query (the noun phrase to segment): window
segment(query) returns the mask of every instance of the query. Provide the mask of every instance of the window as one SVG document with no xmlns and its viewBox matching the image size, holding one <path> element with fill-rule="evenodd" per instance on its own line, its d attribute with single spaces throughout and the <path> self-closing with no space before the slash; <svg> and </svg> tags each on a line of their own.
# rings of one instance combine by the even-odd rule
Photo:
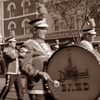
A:
<svg viewBox="0 0 100 100">
<path fill-rule="evenodd" d="M 29 7 L 28 2 L 25 2 L 24 5 L 24 13 L 27 14 L 29 13 Z"/>
<path fill-rule="evenodd" d="M 15 15 L 15 10 L 13 5 L 11 5 L 11 17 L 14 17 Z"/>
<path fill-rule="evenodd" d="M 69 28 L 65 25 L 67 24 L 63 21 L 60 23 L 61 29 L 62 30 L 67 30 Z"/>
<path fill-rule="evenodd" d="M 10 36 L 15 36 L 15 28 L 14 24 L 11 24 Z"/>
<path fill-rule="evenodd" d="M 25 28 L 24 26 L 25 30 L 25 34 L 29 34 L 30 32 L 29 26 L 27 21 L 26 23 L 25 21 Z"/>
<path fill-rule="evenodd" d="M 55 19 L 54 24 L 55 22 L 55 31 L 59 31 L 59 24 L 58 19 Z"/>
<path fill-rule="evenodd" d="M 62 22 L 60 23 L 61 29 L 62 30 L 64 30 L 64 23 Z"/>
<path fill-rule="evenodd" d="M 74 23 L 71 23 L 69 27 L 70 29 L 74 29 Z"/>
<path fill-rule="evenodd" d="M 27 14 L 31 11 L 29 11 L 30 5 L 30 0 L 23 0 L 21 4 L 21 6 L 23 9 L 23 14 Z"/>
<path fill-rule="evenodd" d="M 14 3 L 10 2 L 10 4 L 9 4 L 7 9 L 9 12 L 9 17 L 14 17 L 15 15 L 15 11 L 16 7 Z"/>
<path fill-rule="evenodd" d="M 71 16 L 70 21 L 69 29 L 75 29 L 74 20 L 73 16 L 72 18 Z"/>
<path fill-rule="evenodd" d="M 11 30 L 12 32 L 15 28 L 14 29 L 14 24 L 11 24 Z"/>
<path fill-rule="evenodd" d="M 10 33 L 9 36 L 15 36 L 15 32 L 16 26 L 15 22 L 11 21 L 8 25 L 8 29 Z"/>
<path fill-rule="evenodd" d="M 30 20 L 26 18 L 25 18 L 22 23 L 22 26 L 24 30 L 24 36 L 26 34 L 30 34 L 30 28 L 28 22 L 29 24 Z"/>
</svg>

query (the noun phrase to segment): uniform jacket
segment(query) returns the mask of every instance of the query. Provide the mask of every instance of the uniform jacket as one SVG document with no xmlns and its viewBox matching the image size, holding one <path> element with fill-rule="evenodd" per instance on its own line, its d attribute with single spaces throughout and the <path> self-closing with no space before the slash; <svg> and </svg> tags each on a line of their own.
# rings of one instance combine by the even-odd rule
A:
<svg viewBox="0 0 100 100">
<path fill-rule="evenodd" d="M 20 65 L 23 66 L 25 63 L 27 61 L 33 57 L 38 56 L 45 56 L 49 59 L 53 53 L 53 52 L 48 44 L 43 41 L 44 40 L 38 39 L 29 39 L 31 40 L 26 40 L 28 41 L 24 42 L 24 44 L 20 47 L 19 52 Z"/>
<path fill-rule="evenodd" d="M 12 47 L 5 47 L 3 51 L 3 55 L 5 63 L 5 73 L 8 74 L 19 74 L 20 73 L 19 68 L 18 54 L 18 51 L 15 49 L 10 48 Z"/>
<path fill-rule="evenodd" d="M 99 52 L 96 51 L 93 46 L 92 43 L 86 40 L 82 40 L 79 45 L 80 46 L 93 54 L 96 58 L 99 63 L 100 63 L 100 56 Z"/>
<path fill-rule="evenodd" d="M 20 59 L 21 70 L 25 72 L 27 76 L 27 83 L 28 83 L 26 87 L 27 87 L 27 90 L 30 90 L 31 93 L 33 89 L 38 90 L 44 90 L 43 87 L 44 89 L 42 78 L 41 80 L 39 76 L 38 78 L 38 73 L 39 71 L 43 71 L 44 63 L 45 61 L 49 61 L 48 60 L 51 56 L 53 53 L 53 52 L 48 44 L 46 44 L 43 40 L 37 39 L 31 39 L 27 41 L 21 46 L 21 47 L 19 51 L 19 56 L 20 54 L 19 61 Z M 33 75 L 32 76 L 32 77 L 29 76 Z"/>
<path fill-rule="evenodd" d="M 82 40 L 84 41 L 81 41 L 80 45 L 84 48 L 90 51 L 93 51 L 94 49 L 92 43 L 86 40 Z"/>
</svg>

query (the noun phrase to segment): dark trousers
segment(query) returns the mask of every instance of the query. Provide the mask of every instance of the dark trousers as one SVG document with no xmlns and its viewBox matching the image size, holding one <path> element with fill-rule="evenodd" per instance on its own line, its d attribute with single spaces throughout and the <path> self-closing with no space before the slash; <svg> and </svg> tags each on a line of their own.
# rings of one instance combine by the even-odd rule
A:
<svg viewBox="0 0 100 100">
<path fill-rule="evenodd" d="M 4 100 L 5 99 L 13 84 L 14 82 L 16 92 L 17 94 L 18 100 L 23 100 L 23 89 L 22 85 L 21 74 L 14 75 L 8 74 L 6 76 L 6 83 L 0 94 L 0 100 Z"/>
<path fill-rule="evenodd" d="M 31 100 L 56 100 L 49 94 L 28 94 L 30 99 Z"/>
</svg>

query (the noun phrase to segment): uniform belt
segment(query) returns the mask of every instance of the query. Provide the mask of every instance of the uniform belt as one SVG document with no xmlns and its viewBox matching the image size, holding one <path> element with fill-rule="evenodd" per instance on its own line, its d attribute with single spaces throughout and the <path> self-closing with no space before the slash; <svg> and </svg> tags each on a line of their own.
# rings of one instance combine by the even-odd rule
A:
<svg viewBox="0 0 100 100">
<path fill-rule="evenodd" d="M 26 93 L 33 94 L 47 94 L 49 93 L 45 90 L 27 90 Z"/>
</svg>

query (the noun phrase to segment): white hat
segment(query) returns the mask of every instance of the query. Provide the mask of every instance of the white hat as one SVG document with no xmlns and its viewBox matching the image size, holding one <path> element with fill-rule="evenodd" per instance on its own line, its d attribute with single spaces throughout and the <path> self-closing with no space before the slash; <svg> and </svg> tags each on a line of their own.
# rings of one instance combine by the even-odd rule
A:
<svg viewBox="0 0 100 100">
<path fill-rule="evenodd" d="M 7 41 L 12 41 L 12 42 L 17 40 L 14 39 L 16 38 L 12 38 Z"/>
<path fill-rule="evenodd" d="M 37 19 L 30 21 L 29 24 L 33 26 L 31 27 L 49 27 L 49 26 L 44 19 Z"/>
<path fill-rule="evenodd" d="M 84 34 L 88 34 L 86 33 L 93 34 L 97 34 L 95 31 L 95 26 L 96 26 L 93 18 L 89 19 L 88 21 L 86 21 L 82 30 Z"/>
<path fill-rule="evenodd" d="M 11 37 L 5 40 L 6 44 L 7 43 L 11 41 L 11 42 L 15 42 L 16 41 L 14 37 L 13 38 Z"/>
<path fill-rule="evenodd" d="M 93 35 L 97 34 L 94 28 L 93 29 L 87 30 L 82 31 L 84 32 L 84 34 L 90 33 L 88 34 L 95 34 Z"/>
</svg>

